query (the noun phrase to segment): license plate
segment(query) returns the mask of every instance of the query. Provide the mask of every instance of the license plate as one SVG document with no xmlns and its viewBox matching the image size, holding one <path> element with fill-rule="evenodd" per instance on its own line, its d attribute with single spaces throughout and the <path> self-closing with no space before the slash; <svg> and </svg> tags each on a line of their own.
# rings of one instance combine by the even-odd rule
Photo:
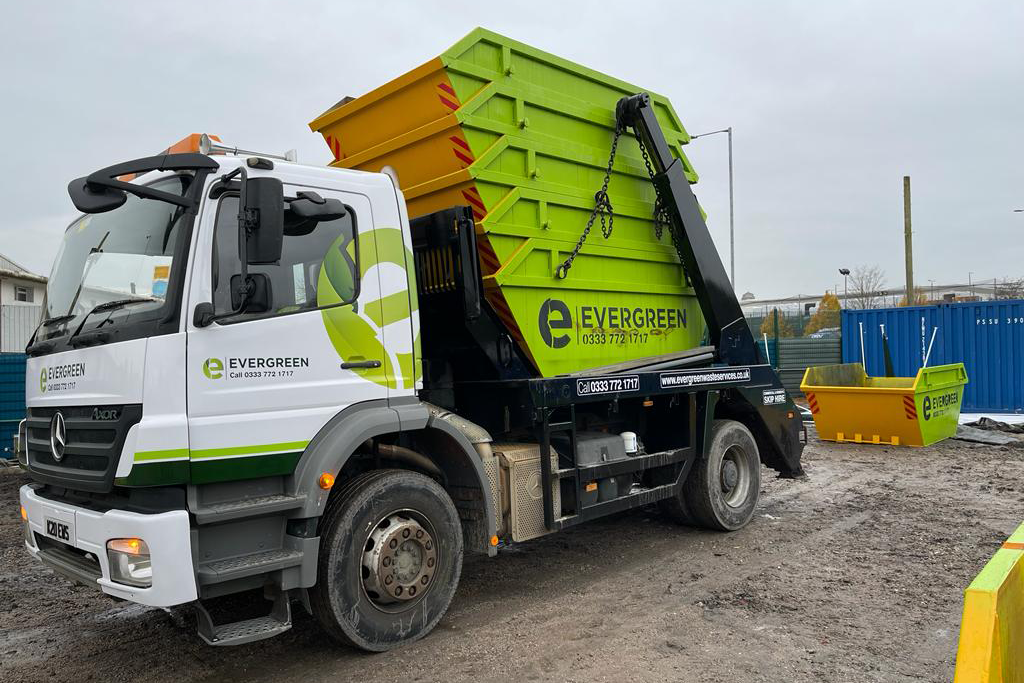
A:
<svg viewBox="0 0 1024 683">
<path fill-rule="evenodd" d="M 63 520 L 47 517 L 44 520 L 44 531 L 47 536 L 63 543 L 74 545 L 74 528 L 73 524 Z"/>
</svg>

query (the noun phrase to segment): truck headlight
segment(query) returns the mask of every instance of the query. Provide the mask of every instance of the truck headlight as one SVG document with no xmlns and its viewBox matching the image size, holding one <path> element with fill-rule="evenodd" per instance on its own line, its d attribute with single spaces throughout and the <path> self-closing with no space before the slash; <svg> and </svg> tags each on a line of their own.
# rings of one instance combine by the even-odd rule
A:
<svg viewBox="0 0 1024 683">
<path fill-rule="evenodd" d="M 23 504 L 20 508 L 21 515 L 23 522 L 23 526 L 25 541 L 31 548 L 35 548 L 36 546 L 33 533 L 28 518 L 27 512 Z"/>
<path fill-rule="evenodd" d="M 115 582 L 138 587 L 150 587 L 152 583 L 152 568 L 149 548 L 144 540 L 136 538 L 111 539 L 107 543 L 107 554 L 110 568 L 111 580 Z"/>
</svg>

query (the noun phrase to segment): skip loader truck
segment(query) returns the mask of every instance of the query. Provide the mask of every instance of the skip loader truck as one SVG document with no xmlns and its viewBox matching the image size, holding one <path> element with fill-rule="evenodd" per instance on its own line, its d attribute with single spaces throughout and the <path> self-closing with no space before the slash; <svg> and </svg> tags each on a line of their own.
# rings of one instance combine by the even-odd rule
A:
<svg viewBox="0 0 1024 683">
<path fill-rule="evenodd" d="M 27 414 L 17 437 L 18 458 L 33 480 L 20 493 L 27 551 L 58 573 L 124 600 L 157 607 L 195 606 L 199 635 L 211 645 L 236 645 L 272 636 L 290 628 L 292 608 L 306 608 L 336 641 L 377 652 L 423 637 L 441 620 L 458 585 L 464 552 L 496 554 L 503 548 L 610 514 L 655 503 L 681 522 L 727 532 L 747 525 L 758 501 L 762 464 L 789 478 L 801 475 L 801 420 L 751 335 L 690 185 L 697 179 L 681 148 L 689 139 L 669 101 L 660 96 L 479 28 L 437 58 L 359 98 L 346 98 L 310 123 L 335 157 L 327 168 L 299 165 L 292 156 L 248 152 L 197 134 L 159 155 L 117 163 L 70 182 L 69 195 L 82 215 L 66 229 L 48 284 L 43 318 L 28 347 Z M 266 615 L 233 621 L 211 617 L 210 605 L 221 596 L 252 591 L 266 598 Z"/>
</svg>

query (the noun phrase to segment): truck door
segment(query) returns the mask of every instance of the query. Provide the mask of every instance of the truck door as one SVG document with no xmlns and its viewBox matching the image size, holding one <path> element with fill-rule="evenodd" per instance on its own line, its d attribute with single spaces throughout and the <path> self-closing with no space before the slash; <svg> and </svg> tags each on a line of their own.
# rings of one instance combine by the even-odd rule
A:
<svg viewBox="0 0 1024 683">
<path fill-rule="evenodd" d="M 206 200 L 193 270 L 187 340 L 187 389 L 192 481 L 196 483 L 291 473 L 304 447 L 325 423 L 350 404 L 387 398 L 388 383 L 381 339 L 363 303 L 380 289 L 375 270 L 360 272 L 359 264 L 377 261 L 370 204 L 364 195 L 317 190 L 323 197 L 340 199 L 349 210 L 345 218 L 311 225 L 289 221 L 287 211 L 282 256 L 278 264 L 249 266 L 249 272 L 266 274 L 270 287 L 269 312 L 237 314 L 201 328 L 193 325 L 191 311 L 199 301 L 213 301 L 217 314 L 231 310 L 231 277 L 240 271 L 237 231 L 238 195 L 232 193 Z M 285 197 L 294 196 L 301 187 L 285 185 Z"/>
</svg>

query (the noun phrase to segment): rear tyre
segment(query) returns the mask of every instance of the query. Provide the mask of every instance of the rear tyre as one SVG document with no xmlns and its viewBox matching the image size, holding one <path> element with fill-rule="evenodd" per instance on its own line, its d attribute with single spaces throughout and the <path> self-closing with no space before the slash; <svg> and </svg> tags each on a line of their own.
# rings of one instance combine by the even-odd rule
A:
<svg viewBox="0 0 1024 683">
<path fill-rule="evenodd" d="M 462 531 L 457 511 L 444 489 L 433 480 L 419 473 L 401 470 L 380 470 L 357 476 L 332 496 L 322 519 L 317 583 L 309 592 L 314 616 L 331 637 L 341 643 L 377 653 L 420 638 L 430 632 L 445 613 L 456 590 L 461 573 L 463 550 Z"/>
<path fill-rule="evenodd" d="M 696 524 L 696 522 L 690 513 L 685 500 L 681 494 L 670 498 L 659 501 L 658 506 L 660 511 L 671 519 L 680 524 L 691 526 Z"/>
<path fill-rule="evenodd" d="M 667 506 L 677 519 L 713 530 L 734 531 L 744 527 L 752 518 L 759 498 L 761 465 L 756 441 L 745 425 L 731 420 L 714 420 L 707 456 L 695 462 L 678 499 L 669 499 Z M 681 512 L 687 519 L 680 517 Z"/>
</svg>

